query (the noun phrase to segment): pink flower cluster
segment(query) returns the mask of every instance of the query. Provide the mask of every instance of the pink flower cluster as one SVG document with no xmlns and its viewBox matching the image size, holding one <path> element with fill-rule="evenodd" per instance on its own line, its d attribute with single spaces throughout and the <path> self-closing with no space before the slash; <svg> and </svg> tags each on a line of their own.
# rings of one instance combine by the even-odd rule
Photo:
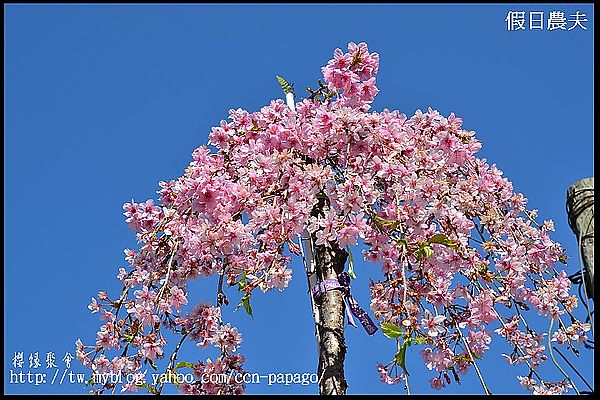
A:
<svg viewBox="0 0 600 400">
<path fill-rule="evenodd" d="M 568 389 L 573 386 L 566 380 L 555 382 L 543 382 L 538 385 L 537 381 L 530 376 L 523 377 L 518 375 L 518 379 L 522 387 L 535 395 L 560 395 L 568 391 Z"/>
<path fill-rule="evenodd" d="M 379 54 L 369 52 L 365 43 L 356 44 L 352 42 L 348 46 L 348 52 L 346 53 L 339 49 L 335 50 L 333 59 L 328 62 L 322 69 L 323 76 L 332 91 L 340 91 L 341 95 L 338 101 L 338 106 L 348 106 L 365 110 L 369 108 L 368 104 L 371 103 L 379 91 L 375 84 L 375 77 L 378 71 L 379 63 Z"/>
<path fill-rule="evenodd" d="M 154 201 L 150 199 L 143 203 L 136 203 L 132 201 L 131 203 L 125 203 L 123 206 L 124 214 L 127 218 L 126 221 L 131 229 L 135 231 L 150 231 L 160 219 L 162 212 L 160 208 L 154 205 Z"/>
<path fill-rule="evenodd" d="M 347 52 L 338 49 L 322 70 L 328 93 L 324 100 L 305 99 L 297 103 L 294 112 L 281 100 L 274 100 L 258 111 L 229 110 L 229 119 L 211 130 L 208 145 L 197 148 L 182 176 L 160 183 L 159 206 L 150 201 L 124 204 L 126 220 L 141 245 L 137 251 L 125 250 L 128 267 L 119 269 L 124 291 L 113 300 L 104 293 L 88 306 L 104 320 L 93 346 L 78 344 L 77 357 L 89 367 L 133 373 L 139 371 L 143 362 L 154 362 L 168 356 L 166 330 L 205 347 L 213 344 L 222 352 L 218 360 L 196 363 L 195 371 L 241 371 L 243 358 L 237 354 L 242 335 L 221 317 L 221 308 L 228 303 L 227 286 L 235 287 L 242 297 L 240 304 L 247 308 L 255 289 L 284 291 L 291 279 L 290 258 L 300 253 L 296 236 L 306 229 L 320 245 L 352 246 L 360 242 L 365 243 L 364 259 L 381 265 L 383 278 L 371 284 L 371 307 L 377 319 L 397 325 L 411 345 L 425 345 L 421 353 L 426 366 L 437 374 L 430 383 L 437 390 L 451 383 L 448 371 L 465 374 L 476 359 L 484 356 L 492 341 L 488 331 L 496 323 L 496 332 L 519 349 L 506 358 L 513 365 L 527 361 L 534 370 L 546 357 L 540 335 L 518 326 L 518 310 L 534 309 L 558 322 L 578 305 L 565 274 L 556 269 L 557 262 L 564 260 L 564 249 L 548 237 L 553 224 L 535 222 L 535 212 L 526 209 L 527 199 L 517 192 L 496 166 L 475 156 L 482 146 L 473 132 L 463 128 L 463 121 L 452 113 L 446 118 L 431 108 L 408 117 L 397 111 L 367 112 L 378 90 L 375 83 L 380 57 L 368 51 L 367 45 L 350 43 Z M 188 283 L 192 279 L 219 275 L 218 305 L 188 305 Z M 244 388 L 231 382 L 210 386 L 200 382 L 181 386 L 184 393 L 239 393 Z M 571 328 L 561 327 L 553 338 L 559 343 L 581 342 L 587 326 L 574 321 Z M 391 377 L 385 365 L 377 366 L 382 381 L 393 384 L 402 381 L 402 374 Z M 318 213 L 313 213 L 321 197 L 326 199 L 327 206 Z M 110 359 L 105 355 L 116 349 L 125 355 Z"/>
<path fill-rule="evenodd" d="M 195 395 L 236 395 L 244 393 L 244 386 L 239 384 L 239 375 L 244 373 L 242 366 L 244 362 L 244 357 L 240 355 L 231 355 L 217 358 L 214 362 L 209 358 L 204 362 L 200 362 L 194 365 L 193 371 L 195 376 L 199 382 L 204 382 L 201 384 L 186 382 L 180 385 L 179 390 L 180 394 Z"/>
</svg>

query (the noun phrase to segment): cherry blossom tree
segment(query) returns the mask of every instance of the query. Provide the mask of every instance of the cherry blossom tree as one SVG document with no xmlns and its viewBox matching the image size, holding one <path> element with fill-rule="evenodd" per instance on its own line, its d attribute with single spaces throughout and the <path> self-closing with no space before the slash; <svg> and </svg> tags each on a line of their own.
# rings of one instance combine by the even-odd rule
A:
<svg viewBox="0 0 600 400">
<path fill-rule="evenodd" d="M 172 382 L 182 394 L 242 394 L 246 386 L 235 377 L 244 373 L 244 357 L 238 352 L 243 335 L 222 316 L 223 307 L 229 306 L 229 290 L 242 292 L 239 306 L 252 315 L 251 297 L 270 290 L 284 291 L 292 277 L 291 258 L 299 255 L 303 259 L 311 295 L 319 354 L 318 369 L 321 394 L 346 393 L 344 322 L 361 322 L 368 334 L 383 333 L 396 345 L 389 364 L 374 365 L 374 372 L 386 384 L 397 384 L 410 393 L 405 355 L 408 346 L 417 346 L 429 371 L 431 388 L 440 389 L 470 372 L 478 375 L 484 392 L 490 393 L 479 369 L 493 340 L 506 340 L 514 350 L 504 356 L 509 364 L 525 364 L 528 373 L 516 377 L 527 391 L 538 393 L 562 393 L 574 386 L 569 377 L 554 383 L 540 376 L 538 366 L 552 356 L 550 342 L 577 351 L 591 326 L 573 316 L 578 299 L 569 293 L 571 283 L 560 263 L 567 264 L 564 249 L 550 238 L 552 221 L 536 222 L 537 215 L 496 166 L 475 156 L 482 146 L 473 132 L 462 128 L 462 119 L 452 114 L 445 118 L 432 108 L 409 117 L 397 111 L 369 111 L 378 90 L 375 84 L 380 58 L 364 44 L 349 43 L 347 53 L 337 48 L 332 59 L 322 68 L 323 78 L 305 99 L 295 103 L 293 86 L 279 78 L 287 100 L 274 100 L 257 112 L 230 110 L 229 119 L 211 130 L 208 144 L 193 150 L 193 159 L 180 178 L 160 183 L 159 201 L 131 202 L 123 206 L 127 224 L 135 233 L 140 248 L 124 250 L 128 267 L 119 269 L 118 279 L 124 284 L 119 295 L 99 292 L 88 307 L 103 320 L 94 344 L 77 343 L 77 358 L 97 376 L 112 373 L 139 377 L 121 385 L 92 379 L 88 383 L 95 393 L 144 390 L 161 394 L 165 383 L 147 382 L 141 368 L 162 358 L 168 360 L 165 375 L 189 367 L 198 379 L 203 373 L 226 374 L 232 378 L 223 382 Z M 352 248 L 363 244 L 363 258 L 382 267 L 383 278 L 370 283 L 370 313 L 360 308 L 350 293 L 350 279 L 355 278 Z M 214 300 L 188 305 L 188 282 L 211 276 L 219 277 Z M 214 360 L 178 361 L 178 352 L 185 340 L 219 349 L 221 355 Z M 528 318 L 548 318 L 549 332 L 537 332 Z"/>
</svg>

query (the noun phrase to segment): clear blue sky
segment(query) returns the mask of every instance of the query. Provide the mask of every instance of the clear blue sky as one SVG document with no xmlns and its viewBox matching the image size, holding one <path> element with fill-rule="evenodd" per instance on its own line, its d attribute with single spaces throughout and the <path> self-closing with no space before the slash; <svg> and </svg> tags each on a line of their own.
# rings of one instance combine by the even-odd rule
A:
<svg viewBox="0 0 600 400">
<path fill-rule="evenodd" d="M 76 338 L 92 343 L 100 321 L 85 308 L 98 289 L 118 294 L 117 268 L 125 265 L 122 248 L 136 246 L 134 237 L 125 224 L 121 206 L 132 198 L 141 201 L 155 196 L 159 181 L 177 178 L 190 161 L 193 149 L 207 142 L 207 133 L 235 107 L 254 111 L 283 94 L 275 79 L 276 73 L 295 83 L 298 94 L 320 77 L 320 70 L 338 46 L 344 49 L 348 42 L 365 42 L 382 56 L 374 109 L 398 109 L 408 115 L 431 106 L 447 116 L 451 111 L 463 118 L 465 128 L 475 130 L 484 147 L 480 155 L 497 164 L 543 219 L 554 218 L 557 233 L 552 237 L 566 247 L 571 258 L 570 273 L 577 268 L 576 240 L 565 219 L 565 191 L 572 182 L 593 175 L 593 7 L 589 4 L 558 4 L 550 5 L 286 5 L 282 6 L 216 5 L 78 5 L 5 5 L 5 202 L 4 381 L 6 393 L 84 393 L 83 385 L 67 384 L 16 385 L 8 382 L 14 352 L 39 352 L 43 364 L 37 372 L 45 372 L 45 353 L 55 351 L 62 374 L 64 352 L 73 352 Z M 253 296 L 254 320 L 242 312 L 226 311 L 245 336 L 241 352 L 247 357 L 246 369 L 252 372 L 314 372 L 317 360 L 306 282 L 300 262 L 294 262 L 294 279 L 286 292 Z M 391 360 L 395 344 L 380 333 L 370 338 L 362 329 L 347 328 L 346 374 L 350 393 L 403 393 L 401 386 L 389 387 L 379 381 L 374 365 Z M 555 31 L 507 31 L 505 17 L 510 10 L 576 13 L 587 13 L 587 30 Z M 507 349 L 500 345 L 479 362 L 492 393 L 523 393 L 514 375 L 527 373 L 524 367 L 510 367 L 497 354 Z M 427 379 L 433 377 L 414 348 L 407 357 L 413 393 L 431 393 Z M 368 307 L 368 277 L 380 268 L 359 262 L 352 292 L 363 306 Z M 317 386 L 270 386 L 250 385 L 247 393 L 316 393 Z M 481 388 L 473 372 L 459 386 L 454 383 L 442 393 L 481 393 Z M 194 300 L 214 299 L 214 282 L 194 283 Z M 592 380 L 592 351 L 584 351 L 577 363 Z M 192 346 L 183 350 L 181 359 L 205 356 Z M 558 379 L 556 369 L 549 363 L 541 370 Z M 75 361 L 71 370 L 84 371 Z M 579 379 L 574 379 L 580 389 L 586 389 Z"/>
</svg>

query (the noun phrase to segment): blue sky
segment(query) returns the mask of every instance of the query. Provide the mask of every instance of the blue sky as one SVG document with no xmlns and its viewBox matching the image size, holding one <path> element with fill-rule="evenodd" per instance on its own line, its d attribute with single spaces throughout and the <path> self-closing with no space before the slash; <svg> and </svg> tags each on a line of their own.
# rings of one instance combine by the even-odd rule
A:
<svg viewBox="0 0 600 400">
<path fill-rule="evenodd" d="M 344 49 L 348 42 L 364 42 L 381 56 L 374 110 L 398 109 L 408 115 L 431 106 L 446 115 L 454 111 L 484 144 L 480 156 L 498 165 L 543 219 L 553 218 L 557 230 L 553 238 L 566 247 L 571 258 L 569 273 L 578 269 L 576 240 L 567 224 L 564 193 L 573 182 L 593 175 L 593 8 L 591 4 L 515 5 L 146 5 L 5 5 L 5 194 L 4 381 L 6 393 L 85 393 L 81 384 L 49 384 L 56 370 L 45 369 L 46 352 L 55 352 L 60 377 L 65 369 L 62 357 L 73 350 L 76 338 L 92 343 L 100 321 L 85 308 L 98 289 L 118 294 L 117 268 L 125 265 L 122 248 L 136 246 L 134 237 L 125 224 L 121 206 L 125 201 L 155 198 L 159 181 L 177 178 L 190 161 L 193 148 L 206 143 L 209 129 L 227 117 L 229 108 L 259 109 L 273 98 L 283 97 L 274 75 L 282 75 L 299 89 L 315 83 L 336 46 Z M 224 312 L 245 336 L 241 352 L 247 357 L 246 370 L 262 374 L 315 372 L 317 360 L 312 319 L 301 262 L 295 261 L 292 285 L 284 292 L 253 296 L 254 320 L 242 312 Z M 401 386 L 389 387 L 378 380 L 375 363 L 391 361 L 395 344 L 379 333 L 370 338 L 362 329 L 347 328 L 346 374 L 350 393 L 403 393 Z M 505 19 L 509 11 L 576 13 L 587 13 L 586 30 L 557 31 L 539 30 L 507 31 Z M 527 373 L 524 367 L 510 367 L 497 355 L 507 350 L 495 336 L 496 347 L 479 363 L 492 393 L 523 393 L 514 375 Z M 44 385 L 9 383 L 14 352 L 39 353 L 43 365 L 33 372 L 49 374 Z M 432 393 L 426 380 L 432 377 L 414 348 L 407 355 L 413 393 Z M 369 307 L 368 280 L 380 267 L 359 262 L 356 268 L 359 279 L 352 282 L 354 295 L 364 307 Z M 248 387 L 247 393 L 317 393 L 317 386 L 269 386 L 264 383 Z M 483 393 L 473 372 L 459 385 L 453 384 L 442 393 Z M 194 300 L 214 299 L 214 282 L 194 282 Z M 576 364 L 593 383 L 592 351 L 583 351 Z M 181 359 L 195 360 L 207 355 L 195 347 L 183 348 Z M 557 370 L 548 362 L 541 371 L 547 376 L 560 380 Z M 70 370 L 81 373 L 85 370 L 75 361 Z M 574 378 L 579 390 L 587 389 L 579 378 Z"/>
</svg>

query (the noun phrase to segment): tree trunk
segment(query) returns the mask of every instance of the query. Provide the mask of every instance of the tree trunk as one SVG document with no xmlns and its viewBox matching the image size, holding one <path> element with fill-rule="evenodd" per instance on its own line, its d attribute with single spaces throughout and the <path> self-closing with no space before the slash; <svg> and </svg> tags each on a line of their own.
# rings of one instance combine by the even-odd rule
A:
<svg viewBox="0 0 600 400">
<path fill-rule="evenodd" d="M 569 224 L 574 232 L 577 236 L 579 249 L 583 262 L 585 268 L 584 281 L 586 292 L 588 298 L 594 298 L 594 256 L 593 252 L 594 242 L 594 183 L 593 178 L 587 178 L 577 182 L 570 187 L 567 192 L 567 208 L 569 219 Z"/>
<path fill-rule="evenodd" d="M 319 357 L 318 371 L 320 392 L 321 395 L 344 395 L 348 386 L 344 376 L 344 365 L 346 350 L 344 331 L 344 308 L 343 293 L 339 290 L 328 291 L 321 296 L 319 305 L 315 304 L 312 291 L 318 282 L 327 279 L 336 278 L 343 271 L 348 254 L 335 243 L 330 248 L 322 245 L 316 245 L 316 235 L 309 235 L 306 229 L 304 233 L 305 238 L 299 245 L 305 249 L 304 254 L 306 254 L 305 264 L 315 324 L 315 333 Z M 318 204 L 314 206 L 311 215 L 316 216 L 322 215 L 325 207 L 329 206 L 327 197 L 319 197 Z M 294 92 L 286 92 L 286 102 L 289 108 L 295 112 Z"/>
<path fill-rule="evenodd" d="M 346 352 L 344 332 L 344 304 L 342 290 L 332 290 L 322 294 L 320 308 L 320 320 L 317 326 L 319 334 L 319 363 L 318 374 L 320 378 L 320 394 L 330 395 L 337 394 L 342 395 L 346 393 L 347 385 L 344 375 L 344 363 Z M 317 275 L 323 280 L 337 277 L 343 271 L 347 256 L 347 252 L 336 245 L 331 248 L 316 245 L 316 255 Z"/>
<path fill-rule="evenodd" d="M 348 386 L 344 376 L 344 365 L 346 350 L 344 331 L 344 305 L 343 294 L 341 290 L 330 290 L 321 296 L 319 304 L 313 307 L 319 359 L 318 370 L 320 395 L 344 395 Z M 330 243 L 331 247 L 315 244 L 313 250 L 306 253 L 315 260 L 307 260 L 314 263 L 314 270 L 319 282 L 329 279 L 336 279 L 339 274 L 343 272 L 348 255 L 344 249 L 340 249 L 337 243 Z M 311 215 L 316 216 L 323 213 L 326 203 L 326 199 L 321 198 L 313 210 Z M 314 275 L 311 279 L 309 270 L 309 288 L 311 297 L 315 282 Z M 313 234 L 311 242 L 316 243 L 316 238 Z"/>
</svg>

